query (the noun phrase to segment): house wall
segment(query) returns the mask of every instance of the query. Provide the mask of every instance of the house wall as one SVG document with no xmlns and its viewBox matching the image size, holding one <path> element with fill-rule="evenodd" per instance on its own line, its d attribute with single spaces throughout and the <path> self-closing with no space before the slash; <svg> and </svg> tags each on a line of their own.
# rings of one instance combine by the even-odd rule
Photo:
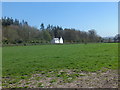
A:
<svg viewBox="0 0 120 90">
<path fill-rule="evenodd" d="M 59 40 L 57 40 L 53 42 L 58 43 L 59 43 Z"/>
<path fill-rule="evenodd" d="M 54 39 L 50 42 L 53 43 L 59 43 L 59 40 L 54 40 Z"/>
<path fill-rule="evenodd" d="M 60 37 L 60 42 L 58 43 L 63 43 L 63 39 L 61 38 Z"/>
</svg>

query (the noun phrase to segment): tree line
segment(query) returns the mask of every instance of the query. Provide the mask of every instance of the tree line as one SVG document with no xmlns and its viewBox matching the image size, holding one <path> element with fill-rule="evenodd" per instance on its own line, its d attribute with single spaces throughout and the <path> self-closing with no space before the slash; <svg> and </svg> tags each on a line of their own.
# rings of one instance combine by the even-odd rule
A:
<svg viewBox="0 0 120 90">
<path fill-rule="evenodd" d="M 3 44 L 15 44 L 30 43 L 34 43 L 32 44 L 37 43 L 35 44 L 40 43 L 50 43 L 50 41 L 54 38 L 58 38 L 63 37 L 64 41 L 64 43 L 82 43 L 97 42 L 101 42 L 102 40 L 102 38 L 98 35 L 97 34 L 95 30 L 94 29 L 90 30 L 88 30 L 88 32 L 83 31 L 74 29 L 75 28 L 64 28 L 64 29 L 60 26 L 50 25 L 50 24 L 45 27 L 44 23 L 42 23 L 41 22 L 40 27 L 39 29 L 35 27 L 30 26 L 27 21 L 22 20 L 22 21 L 17 20 L 19 19 L 14 19 L 7 17 L 2 17 L 2 40 Z"/>
</svg>

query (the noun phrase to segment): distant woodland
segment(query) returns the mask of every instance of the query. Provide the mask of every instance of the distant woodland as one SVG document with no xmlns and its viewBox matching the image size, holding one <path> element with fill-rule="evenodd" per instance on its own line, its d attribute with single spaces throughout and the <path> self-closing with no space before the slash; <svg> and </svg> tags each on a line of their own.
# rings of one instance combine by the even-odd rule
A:
<svg viewBox="0 0 120 90">
<path fill-rule="evenodd" d="M 3 44 L 43 44 L 50 43 L 53 38 L 58 38 L 63 37 L 64 41 L 64 43 L 94 43 L 103 42 L 104 40 L 103 38 L 98 35 L 97 35 L 96 31 L 92 29 L 93 30 L 88 30 L 88 32 L 83 31 L 74 29 L 75 28 L 64 28 L 64 29 L 60 26 L 49 25 L 45 26 L 43 22 L 42 24 L 41 22 L 40 27 L 39 29 L 35 27 L 30 26 L 27 21 L 22 20 L 21 23 L 18 19 L 14 19 L 7 17 L 3 17 L 2 20 L 2 40 Z M 116 36 L 117 37 L 116 40 L 119 38 Z M 114 39 L 115 41 L 115 38 Z"/>
</svg>

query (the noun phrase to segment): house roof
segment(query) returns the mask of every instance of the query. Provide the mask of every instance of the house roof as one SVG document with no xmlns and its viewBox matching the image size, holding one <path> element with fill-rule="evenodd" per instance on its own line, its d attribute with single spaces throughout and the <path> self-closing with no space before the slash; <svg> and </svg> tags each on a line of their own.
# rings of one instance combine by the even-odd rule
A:
<svg viewBox="0 0 120 90">
<path fill-rule="evenodd" d="M 53 38 L 53 40 L 59 40 L 59 38 Z"/>
</svg>

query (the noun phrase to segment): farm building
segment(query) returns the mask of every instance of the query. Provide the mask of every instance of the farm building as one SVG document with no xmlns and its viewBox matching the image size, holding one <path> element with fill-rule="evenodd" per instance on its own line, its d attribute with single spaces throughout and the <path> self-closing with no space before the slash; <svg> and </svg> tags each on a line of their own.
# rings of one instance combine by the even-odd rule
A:
<svg viewBox="0 0 120 90">
<path fill-rule="evenodd" d="M 51 42 L 52 43 L 54 43 L 59 44 L 57 43 L 63 44 L 63 39 L 62 36 L 59 40 L 59 38 L 53 38 Z"/>
</svg>

